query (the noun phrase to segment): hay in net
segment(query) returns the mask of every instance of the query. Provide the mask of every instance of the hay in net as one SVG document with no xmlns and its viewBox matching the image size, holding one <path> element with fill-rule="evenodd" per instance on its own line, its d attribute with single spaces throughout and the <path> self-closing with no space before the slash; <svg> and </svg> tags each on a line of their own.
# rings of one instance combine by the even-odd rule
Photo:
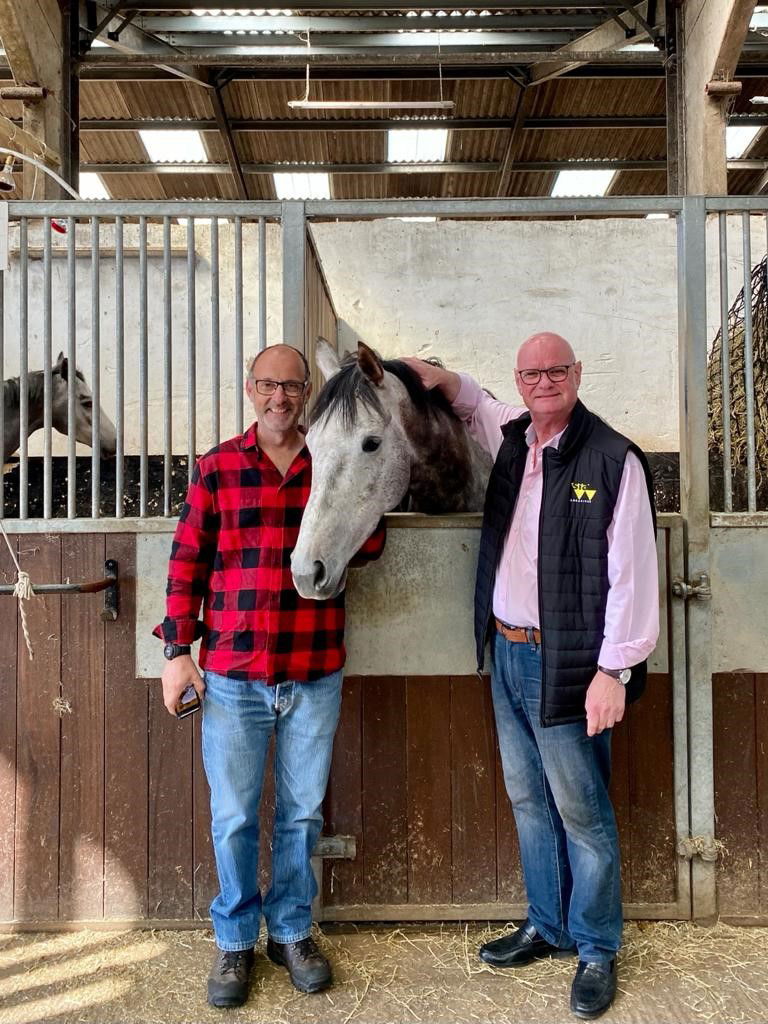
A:
<svg viewBox="0 0 768 1024">
<path fill-rule="evenodd" d="M 752 269 L 750 297 L 752 318 L 755 456 L 758 508 L 768 508 L 768 358 L 768 256 Z M 728 313 L 728 358 L 730 373 L 730 413 L 731 455 L 734 509 L 747 508 L 747 424 L 745 378 L 745 297 L 743 287 Z M 708 368 L 710 465 L 712 473 L 713 505 L 721 505 L 723 492 L 724 436 L 723 425 L 723 377 L 722 372 L 723 344 L 722 327 L 717 334 L 710 354 Z"/>
</svg>

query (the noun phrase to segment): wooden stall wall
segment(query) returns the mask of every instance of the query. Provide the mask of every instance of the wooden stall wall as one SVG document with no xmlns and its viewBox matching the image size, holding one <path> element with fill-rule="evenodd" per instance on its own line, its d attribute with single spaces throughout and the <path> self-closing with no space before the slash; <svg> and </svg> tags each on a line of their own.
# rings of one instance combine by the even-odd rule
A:
<svg viewBox="0 0 768 1024">
<path fill-rule="evenodd" d="M 718 861 L 718 899 L 720 916 L 733 923 L 768 924 L 768 674 L 735 673 L 714 675 L 713 684 L 715 795 L 716 837 L 722 844 Z"/>
<path fill-rule="evenodd" d="M 208 794 L 199 754 L 199 715 L 178 723 L 163 708 L 159 681 L 135 678 L 135 536 L 115 533 L 12 536 L 22 566 L 39 582 L 99 578 L 107 557 L 119 562 L 120 612 L 117 622 L 101 622 L 102 594 L 35 597 L 27 606 L 34 661 L 27 656 L 14 599 L 5 596 L 0 621 L 0 921 L 7 927 L 126 921 L 187 926 L 204 920 L 215 886 L 208 817 Z M 357 858 L 325 861 L 323 890 L 325 919 L 504 918 L 524 899 L 515 834 L 498 761 L 488 684 L 472 676 L 448 678 L 347 678 L 326 809 L 326 834 L 355 836 Z M 673 812 L 672 715 L 669 677 L 652 676 L 647 694 L 615 733 L 614 791 L 624 854 L 624 896 L 632 914 L 654 916 L 675 900 L 676 841 Z M 761 716 L 751 742 L 766 742 L 765 679 Z M 7 551 L 0 553 L 0 575 L 9 582 L 15 574 Z M 266 827 L 262 836 L 262 873 L 269 871 L 269 841 Z M 267 784 L 263 822 L 269 821 L 274 796 Z M 752 856 L 760 852 L 760 835 L 754 830 Z"/>
</svg>

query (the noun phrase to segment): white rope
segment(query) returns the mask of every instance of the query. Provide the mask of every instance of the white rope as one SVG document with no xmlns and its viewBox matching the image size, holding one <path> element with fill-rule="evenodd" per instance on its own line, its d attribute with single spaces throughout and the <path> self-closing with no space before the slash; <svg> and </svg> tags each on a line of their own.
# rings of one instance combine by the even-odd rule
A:
<svg viewBox="0 0 768 1024">
<path fill-rule="evenodd" d="M 14 595 L 18 600 L 22 629 L 30 661 L 34 659 L 33 651 L 27 623 L 24 601 L 34 596 L 34 592 L 29 574 L 21 568 L 8 538 L 2 519 L 0 519 L 0 528 L 17 571 L 17 579 L 14 589 Z"/>
</svg>

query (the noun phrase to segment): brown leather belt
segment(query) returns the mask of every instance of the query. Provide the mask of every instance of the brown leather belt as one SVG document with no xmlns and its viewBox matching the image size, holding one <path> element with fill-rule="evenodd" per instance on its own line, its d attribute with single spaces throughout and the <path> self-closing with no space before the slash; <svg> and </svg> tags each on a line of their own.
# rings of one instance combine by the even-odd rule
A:
<svg viewBox="0 0 768 1024">
<path fill-rule="evenodd" d="M 514 643 L 531 643 L 530 635 L 532 632 L 533 640 L 536 644 L 541 644 L 541 634 L 540 630 L 536 628 L 512 627 L 507 625 L 496 617 L 495 622 L 497 631 L 507 640 Z"/>
</svg>

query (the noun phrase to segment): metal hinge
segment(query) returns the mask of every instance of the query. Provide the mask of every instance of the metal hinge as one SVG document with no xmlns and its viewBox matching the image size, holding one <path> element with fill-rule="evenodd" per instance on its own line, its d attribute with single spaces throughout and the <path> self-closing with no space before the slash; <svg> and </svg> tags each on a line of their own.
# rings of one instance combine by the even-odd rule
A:
<svg viewBox="0 0 768 1024">
<path fill-rule="evenodd" d="M 696 836 L 686 836 L 679 838 L 677 849 L 678 856 L 689 861 L 697 857 L 706 862 L 715 862 L 725 850 L 725 846 L 723 842 L 712 835 L 698 835 Z"/>
<path fill-rule="evenodd" d="M 692 598 L 700 600 L 710 600 L 712 595 L 709 575 L 705 571 L 695 575 L 690 582 L 686 582 L 684 579 L 677 577 L 673 579 L 671 588 L 674 595 L 685 600 Z"/>
</svg>

